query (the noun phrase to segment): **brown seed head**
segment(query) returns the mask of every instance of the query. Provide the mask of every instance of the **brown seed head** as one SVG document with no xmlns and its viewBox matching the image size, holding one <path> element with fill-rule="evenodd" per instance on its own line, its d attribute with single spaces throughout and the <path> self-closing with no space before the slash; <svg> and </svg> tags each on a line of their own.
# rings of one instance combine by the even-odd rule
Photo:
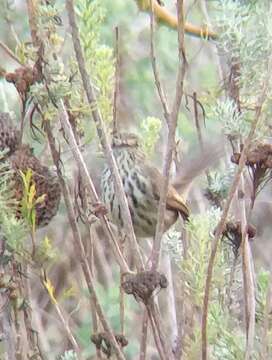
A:
<svg viewBox="0 0 272 360">
<path fill-rule="evenodd" d="M 34 156 L 31 149 L 28 145 L 22 145 L 19 149 L 12 154 L 9 159 L 12 167 L 15 172 L 14 177 L 17 201 L 21 201 L 23 194 L 23 186 L 20 171 L 26 173 L 29 168 L 33 171 L 32 179 L 35 185 L 36 193 L 34 201 L 41 196 L 45 195 L 44 201 L 35 205 L 36 217 L 36 225 L 40 227 L 47 225 L 57 212 L 61 196 L 61 191 L 57 176 L 39 161 L 39 159 Z M 20 211 L 18 208 L 18 216 L 20 216 Z"/>
<path fill-rule="evenodd" d="M 10 117 L 9 113 L 4 113 L 0 112 L 0 151 L 7 151 L 7 155 L 9 155 L 14 152 L 17 148 L 19 144 L 19 131 L 13 126 L 12 125 L 11 117 Z"/>
</svg>

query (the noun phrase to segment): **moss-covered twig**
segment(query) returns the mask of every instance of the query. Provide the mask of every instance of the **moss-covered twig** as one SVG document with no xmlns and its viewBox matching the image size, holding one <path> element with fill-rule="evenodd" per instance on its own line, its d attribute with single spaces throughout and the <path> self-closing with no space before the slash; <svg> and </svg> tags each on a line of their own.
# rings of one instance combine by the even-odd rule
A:
<svg viewBox="0 0 272 360">
<path fill-rule="evenodd" d="M 160 1 L 156 0 L 152 0 L 152 4 L 150 4 L 150 0 L 136 0 L 138 7 L 141 11 L 151 11 L 151 7 L 153 7 L 155 16 L 158 21 L 174 29 L 179 29 L 179 23 L 178 18 L 172 15 L 165 7 L 160 4 Z M 192 24 L 187 21 L 184 25 L 184 29 L 187 34 L 195 36 L 206 39 L 216 39 L 217 35 L 214 31 L 210 30 L 207 26 L 203 27 L 199 27 Z"/>
</svg>

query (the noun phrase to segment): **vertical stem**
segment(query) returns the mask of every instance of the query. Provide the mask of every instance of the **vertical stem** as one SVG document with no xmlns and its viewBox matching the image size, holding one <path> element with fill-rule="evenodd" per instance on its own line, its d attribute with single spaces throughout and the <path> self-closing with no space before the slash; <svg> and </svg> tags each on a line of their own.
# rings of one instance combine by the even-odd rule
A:
<svg viewBox="0 0 272 360">
<path fill-rule="evenodd" d="M 268 87 L 270 83 L 271 72 L 272 62 L 272 58 L 269 58 L 267 65 L 267 76 L 263 85 L 263 88 L 257 102 L 255 113 L 255 117 L 251 125 L 250 131 L 245 141 L 244 146 L 239 161 L 238 168 L 231 186 L 229 192 L 223 211 L 222 215 L 216 230 L 215 235 L 212 241 L 211 250 L 208 266 L 205 287 L 203 303 L 202 320 L 202 327 L 201 331 L 202 337 L 202 360 L 207 360 L 208 353 L 207 344 L 207 325 L 208 313 L 209 297 L 215 258 L 217 252 L 218 244 L 222 234 L 227 218 L 230 208 L 231 203 L 238 187 L 243 170 L 246 162 L 246 158 L 250 145 L 255 133 L 257 127 L 261 118 L 262 111 L 263 105 L 266 99 L 267 95 Z"/>
<path fill-rule="evenodd" d="M 119 85 L 120 67 L 119 48 L 119 29 L 117 26 L 115 29 L 115 43 L 116 41 L 115 52 L 116 61 L 115 68 L 115 83 L 114 92 L 113 111 L 113 134 L 117 133 L 118 131 L 118 111 L 119 91 Z"/>
<path fill-rule="evenodd" d="M 111 341 L 117 356 L 118 360 L 125 360 L 123 353 L 121 351 L 110 326 L 104 315 L 96 293 L 90 268 L 86 258 L 84 248 L 76 220 L 72 203 L 69 191 L 61 171 L 60 163 L 59 154 L 56 148 L 55 141 L 49 122 L 45 122 L 45 131 L 47 135 L 52 155 L 53 160 L 56 167 L 65 203 L 67 210 L 68 216 L 72 231 L 74 239 L 74 245 L 75 253 L 77 256 L 81 265 L 83 272 L 88 288 L 90 295 L 100 321 L 104 329 L 109 335 L 110 341 Z"/>
<path fill-rule="evenodd" d="M 71 25 L 73 43 L 76 57 L 84 88 L 90 107 L 93 119 L 95 123 L 98 136 L 109 166 L 114 180 L 115 189 L 120 203 L 121 213 L 124 220 L 125 230 L 126 234 L 129 239 L 136 265 L 138 270 L 143 270 L 144 266 L 141 254 L 140 253 L 139 246 L 136 239 L 130 214 L 127 201 L 120 176 L 115 159 L 112 153 L 106 134 L 104 123 L 98 108 L 97 107 L 97 103 L 93 87 L 86 69 L 86 66 L 82 48 L 80 43 L 79 30 L 77 25 L 74 7 L 74 0 L 66 0 L 66 6 L 70 27 Z"/>
<path fill-rule="evenodd" d="M 145 309 L 143 314 L 142 323 L 141 339 L 140 348 L 140 353 L 139 360 L 146 360 L 147 341 L 148 329 L 148 314 L 147 309 Z"/>
<path fill-rule="evenodd" d="M 178 42 L 179 64 L 176 84 L 176 88 L 173 106 L 170 115 L 170 119 L 166 113 L 165 115 L 165 119 L 168 124 L 168 137 L 166 151 L 164 156 L 163 171 L 163 179 L 160 191 L 160 198 L 158 212 L 156 231 L 152 252 L 152 269 L 154 270 L 158 268 L 160 258 L 161 246 L 161 241 L 164 230 L 164 220 L 169 182 L 170 171 L 175 143 L 175 134 L 177 125 L 178 115 L 184 91 L 183 89 L 187 63 L 185 54 L 184 43 L 184 23 L 183 0 L 178 0 L 177 3 L 178 25 Z M 165 105 L 162 100 L 163 107 L 166 111 Z M 156 77 L 155 73 L 154 71 L 155 79 Z M 152 17 L 151 22 L 152 24 Z"/>
<path fill-rule="evenodd" d="M 253 270 L 251 264 L 251 252 L 248 240 L 248 235 L 247 230 L 248 226 L 244 196 L 244 178 L 242 174 L 240 184 L 241 184 L 239 193 L 243 195 L 239 200 L 240 205 L 241 223 L 242 240 L 241 245 L 242 254 L 243 276 L 244 299 L 245 313 L 246 335 L 246 347 L 245 360 L 250 360 L 254 346 L 255 328 L 255 294 L 254 279 Z"/>
</svg>

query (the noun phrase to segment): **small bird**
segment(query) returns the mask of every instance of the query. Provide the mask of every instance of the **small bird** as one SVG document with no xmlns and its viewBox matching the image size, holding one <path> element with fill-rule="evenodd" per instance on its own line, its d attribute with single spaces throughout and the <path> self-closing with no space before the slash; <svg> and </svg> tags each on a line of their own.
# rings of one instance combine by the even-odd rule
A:
<svg viewBox="0 0 272 360">
<path fill-rule="evenodd" d="M 122 133 L 113 138 L 112 147 L 114 155 L 123 184 L 136 237 L 140 238 L 145 237 L 153 237 L 156 231 L 158 207 L 160 198 L 160 187 L 163 177 L 157 168 L 148 163 L 144 155 L 140 150 L 137 136 L 133 134 Z M 113 177 L 110 170 L 106 165 L 101 178 L 101 186 L 102 198 L 109 212 L 112 221 L 118 226 L 123 227 L 123 222 L 120 205 L 114 187 Z M 185 221 L 189 216 L 189 210 L 184 200 L 173 187 L 169 185 L 166 202 L 166 209 L 164 221 L 164 231 L 167 231 L 176 221 L 180 213 Z"/>
<path fill-rule="evenodd" d="M 36 223 L 36 227 L 42 227 L 48 224 L 52 218 L 56 215 L 60 201 L 61 195 L 61 190 L 57 175 L 46 166 L 42 165 L 39 159 L 33 155 L 32 150 L 29 145 L 20 145 L 20 140 L 19 131 L 12 125 L 10 117 L 8 113 L 0 113 L 0 150 L 5 151 L 4 160 L 11 165 L 10 166 L 14 173 L 12 176 L 13 177 L 16 201 L 17 200 L 19 204 L 23 195 L 23 186 L 22 177 L 20 172 L 26 173 L 28 169 L 32 169 L 32 179 L 35 185 L 36 193 L 33 201 L 45 194 L 44 200 L 35 205 Z M 19 205 L 16 213 L 19 218 L 21 215 Z"/>
</svg>

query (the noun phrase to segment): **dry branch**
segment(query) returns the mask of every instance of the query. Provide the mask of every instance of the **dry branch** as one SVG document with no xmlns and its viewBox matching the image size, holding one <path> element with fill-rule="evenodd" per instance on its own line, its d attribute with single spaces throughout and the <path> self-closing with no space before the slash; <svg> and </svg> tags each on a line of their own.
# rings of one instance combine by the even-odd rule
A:
<svg viewBox="0 0 272 360">
<path fill-rule="evenodd" d="M 73 43 L 76 57 L 84 88 L 91 111 L 96 127 L 97 133 L 114 180 L 116 193 L 120 202 L 122 216 L 124 221 L 126 234 L 130 242 L 132 253 L 135 259 L 136 265 L 138 270 L 143 270 L 144 267 L 142 257 L 139 250 L 139 246 L 136 239 L 126 197 L 125 195 L 117 165 L 107 138 L 103 121 L 97 105 L 95 94 L 88 74 L 86 69 L 84 56 L 80 41 L 78 26 L 77 26 L 73 0 L 66 0 L 66 5 L 70 27 L 71 27 Z"/>
<path fill-rule="evenodd" d="M 163 23 L 171 28 L 178 29 L 180 24 L 178 18 L 172 15 L 165 7 L 160 4 L 158 0 L 152 0 L 152 4 L 150 4 L 150 0 L 136 0 L 139 10 L 144 11 L 150 11 L 153 6 L 155 16 L 158 21 Z M 216 39 L 218 35 L 207 27 L 208 26 L 200 27 L 196 26 L 188 22 L 184 23 L 184 30 L 187 34 L 195 36 L 206 39 Z"/>
<path fill-rule="evenodd" d="M 208 356 L 207 341 L 207 325 L 208 313 L 209 297 L 212 278 L 213 269 L 218 246 L 223 230 L 225 226 L 232 201 L 235 194 L 238 188 L 243 170 L 246 162 L 246 158 L 250 147 L 251 142 L 253 138 L 261 117 L 263 105 L 266 99 L 268 89 L 270 81 L 271 76 L 272 58 L 269 58 L 268 61 L 267 71 L 267 75 L 263 87 L 262 91 L 257 101 L 254 120 L 251 125 L 250 132 L 245 140 L 243 149 L 240 156 L 238 168 L 228 194 L 221 218 L 217 227 L 214 238 L 213 237 L 211 248 L 211 252 L 208 265 L 204 296 L 203 302 L 202 321 L 202 360 L 207 360 Z"/>
</svg>

